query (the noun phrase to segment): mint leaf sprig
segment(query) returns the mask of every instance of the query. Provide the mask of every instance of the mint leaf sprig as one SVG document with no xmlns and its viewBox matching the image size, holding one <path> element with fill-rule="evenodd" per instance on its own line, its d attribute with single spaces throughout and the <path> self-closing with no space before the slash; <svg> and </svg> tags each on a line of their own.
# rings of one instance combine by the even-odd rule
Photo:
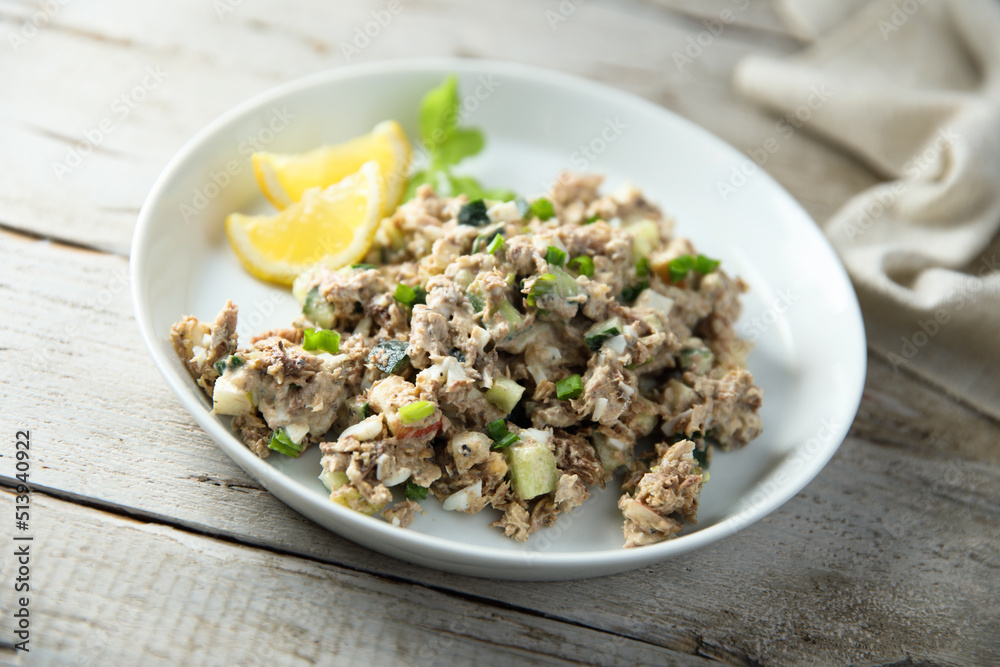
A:
<svg viewBox="0 0 1000 667">
<path fill-rule="evenodd" d="M 419 186 L 429 182 L 439 195 L 454 196 L 465 193 L 470 200 L 489 199 L 508 201 L 516 197 L 513 192 L 503 189 L 485 189 L 475 178 L 455 174 L 452 168 L 463 160 L 481 152 L 485 145 L 485 138 L 479 128 L 459 127 L 460 109 L 456 76 L 452 74 L 439 86 L 427 92 L 422 101 L 419 116 L 420 138 L 428 151 L 429 163 L 426 169 L 417 171 L 412 175 L 404 196 L 404 201 L 411 199 Z"/>
</svg>

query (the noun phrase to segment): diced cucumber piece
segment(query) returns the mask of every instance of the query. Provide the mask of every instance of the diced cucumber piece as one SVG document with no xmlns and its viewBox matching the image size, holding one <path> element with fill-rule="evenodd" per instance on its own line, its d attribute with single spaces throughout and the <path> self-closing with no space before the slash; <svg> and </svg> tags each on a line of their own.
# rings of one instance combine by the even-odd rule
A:
<svg viewBox="0 0 1000 667">
<path fill-rule="evenodd" d="M 303 303 L 302 313 L 322 329 L 329 329 L 333 326 L 336 314 L 334 306 L 324 299 L 319 292 L 319 286 L 312 288 L 307 294 Z"/>
<path fill-rule="evenodd" d="M 367 357 L 367 361 L 380 370 L 388 374 L 397 374 L 404 370 L 409 361 L 406 351 L 408 347 L 408 342 L 391 339 L 376 344 Z"/>
<path fill-rule="evenodd" d="M 597 350 L 608 340 L 622 333 L 623 327 L 618 317 L 613 317 L 591 327 L 585 334 L 585 341 L 588 347 L 593 351 Z"/>
<path fill-rule="evenodd" d="M 556 490 L 558 475 L 554 453 L 545 445 L 534 441 L 523 441 L 509 446 L 503 450 L 509 469 L 509 476 L 512 488 L 517 496 L 525 501 Z"/>
<path fill-rule="evenodd" d="M 348 484 L 344 484 L 331 492 L 330 500 L 351 509 L 370 516 L 375 514 L 384 507 L 384 503 L 379 505 L 374 505 L 363 496 L 359 490 Z"/>
<path fill-rule="evenodd" d="M 624 444 L 616 440 L 614 441 L 604 434 L 599 432 L 594 432 L 591 436 L 590 440 L 604 468 L 609 471 L 613 471 L 627 464 L 627 455 L 625 449 Z"/>
<path fill-rule="evenodd" d="M 649 255 L 651 251 L 657 248 L 661 243 L 659 226 L 656 221 L 649 219 L 644 219 L 627 226 L 625 229 L 633 235 L 633 253 L 635 257 L 644 257 Z"/>
<path fill-rule="evenodd" d="M 513 380 L 505 376 L 498 376 L 494 381 L 493 385 L 486 393 L 486 399 L 491 403 L 508 414 L 512 412 L 526 389 Z"/>
<path fill-rule="evenodd" d="M 711 369 L 714 362 L 714 355 L 708 348 L 682 348 L 679 355 L 680 366 L 682 369 L 692 371 L 699 375 L 706 375 Z"/>
<path fill-rule="evenodd" d="M 318 477 L 330 493 L 345 485 L 350 481 L 345 472 L 336 472 L 324 470 Z"/>
</svg>

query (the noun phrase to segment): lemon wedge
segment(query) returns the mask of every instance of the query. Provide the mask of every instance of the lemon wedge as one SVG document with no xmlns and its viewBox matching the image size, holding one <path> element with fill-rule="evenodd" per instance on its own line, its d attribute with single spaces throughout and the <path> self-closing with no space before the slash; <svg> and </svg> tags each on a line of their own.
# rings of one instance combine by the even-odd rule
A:
<svg viewBox="0 0 1000 667">
<path fill-rule="evenodd" d="M 321 261 L 330 268 L 335 269 L 360 260 L 369 249 L 381 219 L 385 187 L 379 162 L 372 160 L 363 164 L 356 172 L 325 188 L 318 187 L 305 190 L 300 199 L 275 215 L 248 215 L 233 213 L 226 218 L 226 234 L 234 251 L 249 272 L 259 278 L 291 286 L 296 276 Z"/>
<path fill-rule="evenodd" d="M 325 146 L 300 154 L 253 153 L 252 162 L 259 187 L 276 208 L 283 209 L 300 200 L 306 191 L 314 187 L 324 188 L 355 172 L 367 161 L 375 160 L 382 170 L 384 187 L 381 215 L 390 215 L 398 205 L 404 190 L 411 157 L 411 146 L 401 126 L 395 121 L 385 121 L 377 125 L 370 133 L 337 145 Z"/>
</svg>

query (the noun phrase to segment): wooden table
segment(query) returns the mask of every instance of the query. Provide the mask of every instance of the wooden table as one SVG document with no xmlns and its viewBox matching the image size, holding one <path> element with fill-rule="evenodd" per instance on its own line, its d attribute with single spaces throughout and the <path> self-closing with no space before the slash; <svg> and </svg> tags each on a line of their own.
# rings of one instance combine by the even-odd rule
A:
<svg viewBox="0 0 1000 667">
<path fill-rule="evenodd" d="M 330 534 L 281 504 L 225 457 L 172 396 L 140 341 L 128 292 L 128 247 L 137 212 L 159 170 L 190 136 L 227 108 L 282 81 L 347 63 L 422 55 L 502 58 L 567 71 L 631 91 L 686 116 L 745 151 L 773 137 L 775 119 L 735 97 L 729 81 L 736 62 L 750 52 L 790 53 L 800 49 L 767 2 L 691 1 L 394 0 L 399 11 L 357 54 L 343 48 L 388 0 L 318 3 L 299 0 L 3 1 L 0 5 L 0 240 L 2 403 L 0 658 L 13 664 L 242 664 L 695 664 L 998 664 L 1000 658 L 1000 425 L 872 354 L 861 411 L 839 453 L 814 482 L 769 518 L 707 549 L 646 569 L 604 578 L 562 583 L 501 583 L 427 570 L 377 554 Z M 853 160 L 801 131 L 782 141 L 765 166 L 820 221 L 877 178 Z M 14 526 L 15 430 L 31 429 L 30 653 L 14 654 Z M 680 68 L 674 58 L 707 31 L 710 43 Z M 717 36 L 705 24 L 726 9 L 735 17 Z"/>
</svg>

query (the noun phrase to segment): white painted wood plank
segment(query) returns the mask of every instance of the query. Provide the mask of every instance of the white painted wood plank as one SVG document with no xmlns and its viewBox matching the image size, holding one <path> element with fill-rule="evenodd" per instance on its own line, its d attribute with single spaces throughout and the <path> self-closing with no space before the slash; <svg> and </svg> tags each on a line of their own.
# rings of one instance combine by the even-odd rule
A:
<svg viewBox="0 0 1000 667">
<path fill-rule="evenodd" d="M 22 664 L 133 665 L 407 665 L 530 664 L 547 665 L 594 664 L 707 665 L 709 660 L 674 653 L 650 644 L 478 602 L 418 585 L 392 581 L 305 559 L 239 545 L 164 526 L 140 522 L 34 494 L 32 498 L 32 541 L 16 543 L 30 546 L 29 652 L 20 654 Z M 18 593 L 5 583 L 0 589 L 0 608 L 4 609 L 2 625 L 9 626 Z M 0 490 L 0 510 L 5 518 L 13 514 L 13 494 Z M 4 641 L 12 636 L 5 626 Z"/>
<path fill-rule="evenodd" d="M 84 498 L 178 525 L 328 562 L 461 592 L 689 654 L 707 655 L 735 664 L 753 662 L 886 663 L 910 657 L 957 664 L 987 663 L 998 658 L 993 629 L 1000 620 L 991 599 L 999 595 L 1000 469 L 987 444 L 1000 441 L 1000 427 L 874 360 L 861 417 L 839 455 L 803 493 L 764 521 L 708 549 L 643 570 L 594 580 L 553 584 L 503 584 L 434 572 L 386 558 L 333 536 L 283 506 L 243 474 L 204 435 L 174 399 L 141 346 L 121 277 L 127 264 L 123 258 L 28 241 L 8 234 L 0 236 L 0 312 L 15 313 L 0 330 L 0 357 L 6 380 L 0 387 L 5 414 L 31 426 L 36 446 L 35 481 L 70 497 Z M 12 464 L 8 450 L 1 449 L 0 473 L 9 476 Z"/>
</svg>

